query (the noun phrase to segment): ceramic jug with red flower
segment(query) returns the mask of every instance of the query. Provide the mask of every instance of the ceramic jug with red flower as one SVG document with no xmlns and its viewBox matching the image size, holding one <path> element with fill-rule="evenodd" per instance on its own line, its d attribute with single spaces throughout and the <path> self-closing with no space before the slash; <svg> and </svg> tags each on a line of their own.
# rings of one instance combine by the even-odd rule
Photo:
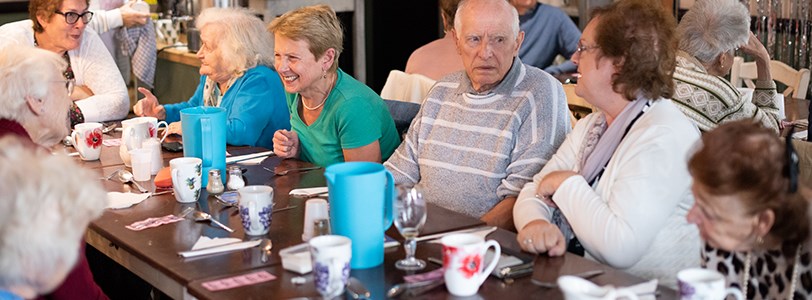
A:
<svg viewBox="0 0 812 300">
<path fill-rule="evenodd" d="M 82 123 L 76 125 L 71 135 L 74 147 L 79 153 L 81 159 L 87 161 L 98 160 L 100 156 L 102 144 L 102 130 L 103 124 L 92 122 Z"/>
<path fill-rule="evenodd" d="M 470 296 L 476 294 L 480 286 L 497 265 L 501 252 L 501 247 L 496 241 L 492 240 L 485 241 L 482 237 L 471 234 L 449 234 L 442 238 L 444 275 L 445 283 L 450 293 L 456 296 Z M 491 260 L 485 268 L 484 258 L 487 250 L 490 246 L 494 248 L 495 254 Z"/>
</svg>

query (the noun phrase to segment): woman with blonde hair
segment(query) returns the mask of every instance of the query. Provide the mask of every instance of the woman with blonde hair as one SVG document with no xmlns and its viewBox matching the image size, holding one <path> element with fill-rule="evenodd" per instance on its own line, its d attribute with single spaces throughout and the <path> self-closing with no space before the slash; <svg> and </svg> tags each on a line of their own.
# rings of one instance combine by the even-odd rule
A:
<svg viewBox="0 0 812 300">
<path fill-rule="evenodd" d="M 374 91 L 338 68 L 338 60 L 343 48 L 343 32 L 334 11 L 326 4 L 301 8 L 287 13 L 272 21 L 268 28 L 274 37 L 275 65 L 286 91 L 292 131 L 280 130 L 274 136 L 274 152 L 282 158 L 297 158 L 323 166 L 346 161 L 363 161 L 382 162 L 392 154 L 401 141 L 384 101 Z"/>
<path fill-rule="evenodd" d="M 193 96 L 186 102 L 172 104 L 160 105 L 157 98 L 143 87 L 138 90 L 145 95 L 133 108 L 136 115 L 143 116 L 151 116 L 166 120 L 169 124 L 169 133 L 181 134 L 180 111 L 186 107 L 209 106 L 225 108 L 227 113 L 226 144 L 238 146 L 245 145 L 273 148 L 273 135 L 277 130 L 290 128 L 288 115 L 284 100 L 284 93 L 279 76 L 271 67 L 273 56 L 273 43 L 265 31 L 263 22 L 246 9 L 240 8 L 208 8 L 202 12 L 195 22 L 201 33 L 201 47 L 196 56 L 201 60 L 200 75 L 200 82 Z"/>
</svg>

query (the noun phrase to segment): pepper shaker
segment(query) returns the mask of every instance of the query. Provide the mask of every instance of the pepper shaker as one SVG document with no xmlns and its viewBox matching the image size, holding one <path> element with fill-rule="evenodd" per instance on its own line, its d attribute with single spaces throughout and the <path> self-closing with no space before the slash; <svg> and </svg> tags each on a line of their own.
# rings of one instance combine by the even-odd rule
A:
<svg viewBox="0 0 812 300">
<path fill-rule="evenodd" d="M 208 183 L 206 189 L 208 193 L 216 195 L 224 192 L 224 187 L 222 183 L 221 175 L 221 171 L 218 169 L 210 169 L 208 175 Z"/>
</svg>

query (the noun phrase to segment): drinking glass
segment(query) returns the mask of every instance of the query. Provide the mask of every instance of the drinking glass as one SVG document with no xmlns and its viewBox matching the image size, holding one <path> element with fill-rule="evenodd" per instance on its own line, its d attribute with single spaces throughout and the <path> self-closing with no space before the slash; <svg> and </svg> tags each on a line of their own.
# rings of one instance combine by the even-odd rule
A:
<svg viewBox="0 0 812 300">
<path fill-rule="evenodd" d="M 403 270 L 419 270 L 425 268 L 426 264 L 424 260 L 416 259 L 414 256 L 416 245 L 416 239 L 426 220 L 426 204 L 418 187 L 411 187 L 397 186 L 397 198 L 395 208 L 394 224 L 400 233 L 405 239 L 404 246 L 406 254 L 405 258 L 396 262 L 396 268 Z"/>
</svg>

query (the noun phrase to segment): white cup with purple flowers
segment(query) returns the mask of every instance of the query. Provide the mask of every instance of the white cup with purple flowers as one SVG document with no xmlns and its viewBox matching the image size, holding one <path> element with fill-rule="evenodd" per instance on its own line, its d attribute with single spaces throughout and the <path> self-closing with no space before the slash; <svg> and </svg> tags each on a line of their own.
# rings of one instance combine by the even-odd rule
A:
<svg viewBox="0 0 812 300">
<path fill-rule="evenodd" d="M 255 236 L 268 234 L 272 219 L 273 195 L 273 188 L 262 185 L 254 185 L 252 186 L 246 186 L 237 190 L 240 196 L 239 203 L 239 209 L 243 227 L 246 234 Z"/>
<path fill-rule="evenodd" d="M 346 237 L 337 235 L 324 235 L 311 238 L 309 241 L 313 270 L 314 281 L 317 291 L 326 299 L 331 299 L 342 294 L 350 276 L 350 262 L 352 255 L 351 245 L 352 243 L 350 239 Z"/>
</svg>

